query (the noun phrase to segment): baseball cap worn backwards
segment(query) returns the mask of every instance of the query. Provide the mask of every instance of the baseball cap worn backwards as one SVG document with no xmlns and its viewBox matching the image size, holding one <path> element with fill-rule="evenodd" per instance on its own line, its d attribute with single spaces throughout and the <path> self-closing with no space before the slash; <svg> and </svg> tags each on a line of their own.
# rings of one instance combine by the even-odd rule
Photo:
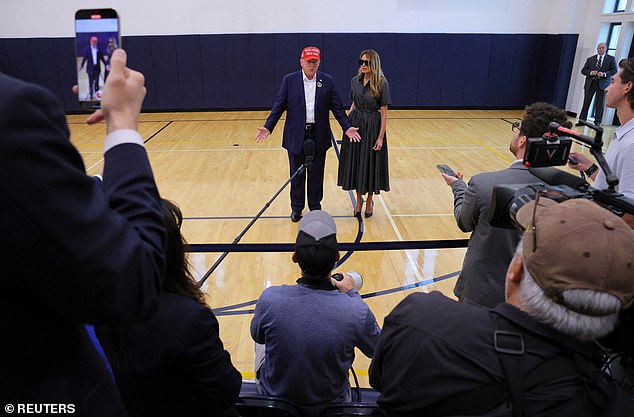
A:
<svg viewBox="0 0 634 417">
<path fill-rule="evenodd" d="M 570 199 L 558 204 L 546 198 L 542 198 L 525 205 L 518 211 L 516 219 L 525 229 L 523 244 L 523 257 L 525 265 L 533 278 L 548 297 L 569 308 L 561 301 L 559 296 L 562 291 L 570 289 L 587 289 L 610 294 L 618 298 L 626 309 L 630 306 L 634 298 L 634 234 L 629 226 L 620 218 L 594 202 L 584 199 Z"/>
<path fill-rule="evenodd" d="M 329 249 L 338 250 L 336 235 L 336 225 L 333 219 L 327 212 L 320 210 L 312 210 L 302 218 L 299 224 L 298 232 L 295 247 L 319 246 L 324 247 Z"/>
</svg>

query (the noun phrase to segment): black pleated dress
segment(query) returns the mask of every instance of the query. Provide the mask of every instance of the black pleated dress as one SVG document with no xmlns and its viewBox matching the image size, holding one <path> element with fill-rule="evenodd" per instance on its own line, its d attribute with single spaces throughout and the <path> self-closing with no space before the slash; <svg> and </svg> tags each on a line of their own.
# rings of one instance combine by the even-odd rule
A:
<svg viewBox="0 0 634 417">
<path fill-rule="evenodd" d="M 343 136 L 340 155 L 337 184 L 345 190 L 355 190 L 363 194 L 370 193 L 379 194 L 381 190 L 389 192 L 388 153 L 387 133 L 384 137 L 382 149 L 378 151 L 373 150 L 377 138 L 380 131 L 381 123 L 380 107 L 384 105 L 390 105 L 391 101 L 388 84 L 385 80 L 380 91 L 380 98 L 376 99 L 370 92 L 369 86 L 363 86 L 363 81 L 355 77 L 351 81 L 351 97 L 356 108 L 348 115 L 353 127 L 358 127 L 361 138 L 361 142 L 351 142 L 347 136 Z"/>
</svg>

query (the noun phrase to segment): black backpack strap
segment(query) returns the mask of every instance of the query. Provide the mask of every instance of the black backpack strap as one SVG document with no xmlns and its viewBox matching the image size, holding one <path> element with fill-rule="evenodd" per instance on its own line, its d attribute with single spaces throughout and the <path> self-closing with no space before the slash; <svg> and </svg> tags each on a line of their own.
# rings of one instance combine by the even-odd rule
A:
<svg viewBox="0 0 634 417">
<path fill-rule="evenodd" d="M 523 334 L 519 332 L 504 319 L 491 311 L 491 317 L 495 327 L 493 341 L 494 348 L 498 354 L 507 383 L 507 387 L 510 397 L 512 403 L 513 417 L 524 417 L 524 411 L 523 402 L 524 388 L 522 377 L 520 363 L 520 358 L 525 352 L 525 346 Z"/>
</svg>

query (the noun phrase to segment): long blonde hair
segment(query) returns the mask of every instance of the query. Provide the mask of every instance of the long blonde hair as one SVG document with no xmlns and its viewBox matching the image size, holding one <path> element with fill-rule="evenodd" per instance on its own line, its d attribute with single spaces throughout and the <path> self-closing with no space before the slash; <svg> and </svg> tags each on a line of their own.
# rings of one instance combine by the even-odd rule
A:
<svg viewBox="0 0 634 417">
<path fill-rule="evenodd" d="M 378 53 L 374 50 L 370 49 L 367 49 L 361 52 L 360 57 L 361 59 L 365 54 L 370 62 L 371 77 L 370 75 L 369 86 L 370 92 L 376 99 L 380 99 L 380 93 L 383 83 L 386 79 L 382 71 L 381 66 L 380 58 Z M 357 78 L 362 81 L 364 78 L 364 74 L 359 67 Z"/>
</svg>

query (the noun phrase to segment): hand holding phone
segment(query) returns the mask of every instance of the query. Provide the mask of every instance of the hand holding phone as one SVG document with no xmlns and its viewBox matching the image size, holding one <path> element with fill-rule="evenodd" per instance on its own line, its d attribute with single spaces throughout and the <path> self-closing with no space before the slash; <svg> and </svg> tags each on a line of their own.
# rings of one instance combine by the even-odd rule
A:
<svg viewBox="0 0 634 417">
<path fill-rule="evenodd" d="M 120 44 L 119 24 L 117 12 L 112 9 L 83 9 L 77 11 L 75 15 L 75 62 L 77 70 L 77 83 L 79 90 L 78 96 L 81 107 L 88 109 L 98 109 L 102 96 L 102 89 L 110 71 L 110 63 L 114 50 L 118 48 Z"/>
<path fill-rule="evenodd" d="M 457 174 L 447 165 L 443 164 L 437 164 L 436 167 L 440 172 L 450 176 L 458 178 Z"/>
</svg>

